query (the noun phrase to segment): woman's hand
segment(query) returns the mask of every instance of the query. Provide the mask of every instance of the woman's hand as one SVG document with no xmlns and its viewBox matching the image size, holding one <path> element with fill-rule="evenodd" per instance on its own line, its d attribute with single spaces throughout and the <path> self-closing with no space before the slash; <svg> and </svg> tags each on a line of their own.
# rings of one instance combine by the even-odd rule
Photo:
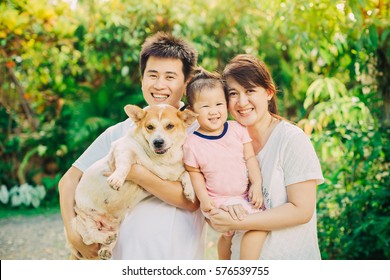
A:
<svg viewBox="0 0 390 280">
<path fill-rule="evenodd" d="M 215 231 L 222 232 L 226 232 L 231 230 L 235 230 L 237 222 L 245 218 L 249 214 L 240 203 L 235 205 L 231 205 L 227 206 L 222 205 L 219 209 L 215 208 L 210 211 L 210 224 Z"/>
<path fill-rule="evenodd" d="M 229 205 L 227 206 L 223 205 L 222 204 L 220 208 L 225 211 L 228 212 L 233 220 L 243 220 L 248 214 L 247 210 L 241 205 L 243 204 L 237 204 L 233 205 Z"/>
<path fill-rule="evenodd" d="M 225 209 L 217 208 L 213 208 L 209 213 L 209 223 L 210 225 L 215 231 L 223 233 L 227 232 L 231 230 L 231 225 L 234 221 L 227 210 Z"/>
</svg>

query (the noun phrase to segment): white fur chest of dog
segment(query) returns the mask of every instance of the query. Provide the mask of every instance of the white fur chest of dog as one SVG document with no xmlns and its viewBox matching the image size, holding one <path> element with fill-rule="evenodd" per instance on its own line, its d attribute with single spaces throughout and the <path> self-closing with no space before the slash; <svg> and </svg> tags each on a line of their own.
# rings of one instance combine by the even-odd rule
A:
<svg viewBox="0 0 390 280">
<path fill-rule="evenodd" d="M 126 105 L 125 110 L 129 117 L 133 119 L 135 126 L 123 137 L 114 142 L 108 155 L 95 163 L 85 171 L 76 189 L 75 199 L 76 203 L 75 209 L 76 215 L 72 222 L 73 229 L 81 235 L 85 244 L 100 243 L 101 247 L 99 254 L 99 259 L 109 259 L 117 238 L 119 226 L 128 211 L 149 194 L 133 182 L 125 180 L 133 164 L 137 163 L 142 165 L 164 180 L 181 181 L 184 189 L 184 193 L 187 199 L 194 201 L 195 196 L 188 173 L 185 171 L 182 160 L 183 156 L 182 147 L 185 139 L 186 129 L 195 119 L 196 115 L 190 111 L 186 110 L 182 112 L 169 105 L 152 106 L 144 110 L 136 106 Z M 107 178 L 104 173 L 110 170 L 114 172 Z M 75 250 L 71 248 L 74 256 L 81 257 Z"/>
</svg>

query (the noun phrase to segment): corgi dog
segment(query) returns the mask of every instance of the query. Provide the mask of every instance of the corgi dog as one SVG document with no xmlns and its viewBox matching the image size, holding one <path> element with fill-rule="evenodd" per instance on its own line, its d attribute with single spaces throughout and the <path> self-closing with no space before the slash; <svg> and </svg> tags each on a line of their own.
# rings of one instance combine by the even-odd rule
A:
<svg viewBox="0 0 390 280">
<path fill-rule="evenodd" d="M 120 224 L 128 212 L 139 202 L 150 194 L 133 182 L 125 179 L 133 164 L 138 164 L 142 165 L 164 180 L 181 181 L 184 191 L 184 196 L 194 203 L 195 195 L 189 175 L 184 169 L 183 160 L 183 146 L 186 135 L 186 128 L 196 120 L 196 114 L 189 110 L 181 111 L 169 105 L 156 105 L 142 109 L 134 105 L 126 105 L 124 109 L 128 117 L 132 119 L 134 123 L 129 130 L 126 135 L 113 142 L 109 154 L 86 169 L 76 189 L 75 198 L 75 211 L 76 215 L 72 222 L 72 228 L 80 234 L 85 244 L 89 245 L 95 243 L 102 244 L 98 253 L 98 259 L 110 259 L 117 239 Z M 72 254 L 71 259 L 82 259 L 82 257 L 68 242 Z M 111 175 L 107 177 L 107 170 Z"/>
</svg>

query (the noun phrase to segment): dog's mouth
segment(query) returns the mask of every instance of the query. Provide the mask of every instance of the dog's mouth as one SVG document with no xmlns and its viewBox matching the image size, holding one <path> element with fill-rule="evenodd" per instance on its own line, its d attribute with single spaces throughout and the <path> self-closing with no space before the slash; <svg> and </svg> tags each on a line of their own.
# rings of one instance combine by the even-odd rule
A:
<svg viewBox="0 0 390 280">
<path fill-rule="evenodd" d="M 167 145 L 166 141 L 162 138 L 157 138 L 152 141 L 152 145 L 153 149 L 156 154 L 165 154 L 169 148 Z"/>
<path fill-rule="evenodd" d="M 168 151 L 168 149 L 156 148 L 155 148 L 154 150 L 156 154 L 161 154 L 159 155 L 164 154 Z"/>
</svg>

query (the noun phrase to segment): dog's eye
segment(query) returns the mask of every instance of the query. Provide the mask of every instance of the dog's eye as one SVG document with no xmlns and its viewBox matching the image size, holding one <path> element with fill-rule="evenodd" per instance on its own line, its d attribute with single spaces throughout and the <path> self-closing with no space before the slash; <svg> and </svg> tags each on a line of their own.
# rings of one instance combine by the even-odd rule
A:
<svg viewBox="0 0 390 280">
<path fill-rule="evenodd" d="M 145 127 L 149 130 L 153 130 L 154 128 L 154 126 L 153 125 L 149 125 Z"/>
<path fill-rule="evenodd" d="M 174 125 L 172 124 L 168 124 L 166 127 L 166 129 L 170 130 L 174 128 Z"/>
</svg>

